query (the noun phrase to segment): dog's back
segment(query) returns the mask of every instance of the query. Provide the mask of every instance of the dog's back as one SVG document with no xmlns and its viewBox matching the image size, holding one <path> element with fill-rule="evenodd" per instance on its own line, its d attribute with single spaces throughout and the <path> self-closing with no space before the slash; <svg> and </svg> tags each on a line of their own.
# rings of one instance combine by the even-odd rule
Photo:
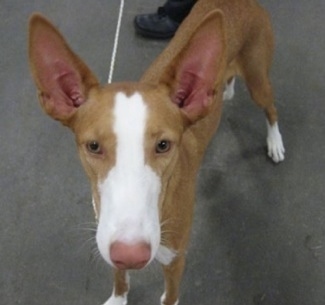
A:
<svg viewBox="0 0 325 305">
<path fill-rule="evenodd" d="M 248 35 L 256 34 L 260 31 L 270 31 L 270 33 L 266 33 L 268 36 L 268 47 L 273 51 L 273 38 L 270 21 L 266 10 L 255 0 L 198 0 L 194 6 L 190 13 L 180 26 L 175 36 L 160 55 L 155 60 L 142 76 L 141 81 L 146 82 L 158 82 L 161 74 L 165 68 L 174 57 L 186 44 L 190 38 L 194 30 L 198 25 L 201 20 L 213 10 L 220 10 L 223 16 L 225 35 L 227 39 L 227 54 L 229 63 L 235 57 L 243 46 L 246 40 Z"/>
<path fill-rule="evenodd" d="M 267 11 L 254 0 L 199 0 L 193 8 L 191 12 L 181 25 L 173 39 L 142 76 L 141 81 L 147 83 L 160 83 L 162 78 L 171 77 L 163 73 L 172 60 L 177 61 L 174 54 L 179 54 L 183 48 L 187 45 L 195 29 L 206 16 L 213 11 L 218 11 L 220 20 L 218 29 L 206 39 L 218 34 L 220 42 L 224 44 L 224 53 L 218 56 L 223 56 L 221 64 L 215 72 L 218 76 L 215 86 L 216 94 L 216 98 L 208 116 L 191 127 L 191 133 L 199 142 L 200 151 L 203 153 L 207 144 L 217 128 L 221 112 L 222 94 L 225 84 L 237 75 L 244 78 L 253 98 L 259 106 L 264 109 L 271 125 L 277 121 L 277 114 L 273 104 L 273 97 L 272 92 L 266 92 L 268 97 L 264 100 L 258 96 L 263 95 L 257 93 L 258 97 L 254 96 L 254 92 L 264 90 L 264 88 L 271 88 L 268 78 L 268 74 L 271 64 L 274 46 L 273 36 L 271 24 Z M 259 90 L 255 84 L 255 78 L 259 77 L 265 82 L 261 86 L 263 89 Z M 257 74 L 251 82 L 251 74 Z M 167 83 L 172 81 L 166 79 Z M 276 158 L 282 159 L 282 156 Z"/>
</svg>

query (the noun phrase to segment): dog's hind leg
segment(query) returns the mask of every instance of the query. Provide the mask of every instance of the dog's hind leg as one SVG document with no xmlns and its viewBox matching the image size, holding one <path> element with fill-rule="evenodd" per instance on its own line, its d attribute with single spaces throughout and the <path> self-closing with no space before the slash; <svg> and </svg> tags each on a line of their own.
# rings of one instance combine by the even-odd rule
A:
<svg viewBox="0 0 325 305">
<path fill-rule="evenodd" d="M 272 88 L 268 75 L 272 59 L 273 47 L 273 34 L 268 19 L 263 19 L 263 23 L 259 23 L 260 30 L 254 32 L 254 35 L 245 46 L 242 51 L 240 57 L 240 66 L 242 75 L 250 92 L 252 98 L 258 106 L 264 110 L 267 120 L 267 142 L 268 156 L 276 163 L 284 160 L 284 156 L 285 150 L 283 144 L 282 137 L 279 130 L 278 123 L 278 117 L 277 110 L 275 106 Z"/>
<path fill-rule="evenodd" d="M 253 78 L 251 77 L 246 78 L 246 82 L 249 89 L 251 93 L 252 98 L 264 111 L 266 115 L 267 131 L 267 142 L 268 156 L 276 163 L 284 160 L 284 155 L 285 151 L 281 135 L 279 130 L 278 123 L 278 119 L 277 110 L 274 104 L 273 99 L 273 95 L 271 86 L 268 79 L 264 76 L 260 75 Z"/>
<path fill-rule="evenodd" d="M 126 305 L 127 303 L 127 296 L 129 289 L 129 276 L 127 272 L 128 271 L 120 270 L 115 270 L 114 277 L 114 287 L 113 292 L 111 296 L 103 305 Z"/>
</svg>

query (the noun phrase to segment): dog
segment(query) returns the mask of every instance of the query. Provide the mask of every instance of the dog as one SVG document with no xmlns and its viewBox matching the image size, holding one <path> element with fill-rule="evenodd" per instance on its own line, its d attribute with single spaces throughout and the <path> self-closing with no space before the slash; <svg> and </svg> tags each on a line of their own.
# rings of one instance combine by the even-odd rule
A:
<svg viewBox="0 0 325 305">
<path fill-rule="evenodd" d="M 144 268 L 155 258 L 162 264 L 165 281 L 165 290 L 161 298 L 161 304 L 168 305 L 178 304 L 179 287 L 185 263 L 185 255 L 193 214 L 195 195 L 196 176 L 207 146 L 218 127 L 223 99 L 232 97 L 234 89 L 234 76 L 242 76 L 254 101 L 266 113 L 268 154 L 276 164 L 284 159 L 284 148 L 278 125 L 278 118 L 268 73 L 270 68 L 274 46 L 271 24 L 267 12 L 254 0 L 199 0 L 166 48 L 156 59 L 138 82 L 125 82 L 101 85 L 86 64 L 74 53 L 58 30 L 43 15 L 35 14 L 31 17 L 29 27 L 29 59 L 31 72 L 37 87 L 40 104 L 48 115 L 73 130 L 82 164 L 91 183 L 94 209 L 98 223 L 96 239 L 99 250 L 104 260 L 114 268 L 114 286 L 112 295 L 103 305 L 126 305 L 129 282 L 127 270 Z"/>
</svg>

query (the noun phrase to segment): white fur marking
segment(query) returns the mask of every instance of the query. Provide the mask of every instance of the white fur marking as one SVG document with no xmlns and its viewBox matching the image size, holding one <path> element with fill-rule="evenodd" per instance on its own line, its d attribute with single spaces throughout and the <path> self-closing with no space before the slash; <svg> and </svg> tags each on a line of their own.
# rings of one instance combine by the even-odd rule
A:
<svg viewBox="0 0 325 305">
<path fill-rule="evenodd" d="M 125 293 L 121 296 L 116 296 L 115 294 L 115 290 L 114 288 L 111 297 L 102 305 L 126 305 L 127 303 L 127 298 L 128 292 Z M 128 285 L 128 289 L 130 289 L 130 278 L 129 273 L 126 273 L 126 282 Z"/>
<path fill-rule="evenodd" d="M 164 292 L 160 299 L 161 305 L 165 305 L 165 302 L 166 292 Z M 178 299 L 173 305 L 178 305 L 179 301 Z M 104 305 L 106 305 L 105 303 Z"/>
<path fill-rule="evenodd" d="M 103 305 L 126 305 L 127 303 L 127 294 L 123 294 L 123 296 L 115 296 L 113 291 L 113 294 L 111 296 Z"/>
<path fill-rule="evenodd" d="M 277 163 L 284 160 L 284 155 L 285 151 L 282 139 L 282 137 L 279 131 L 278 124 L 277 122 L 275 123 L 271 126 L 267 120 L 267 134 L 268 132 L 267 138 L 268 156 L 276 163 Z"/>
<path fill-rule="evenodd" d="M 234 87 L 235 85 L 235 78 L 234 76 L 228 84 L 227 82 L 223 93 L 223 99 L 224 101 L 231 100 L 233 97 L 235 93 Z"/>
<path fill-rule="evenodd" d="M 114 130 L 117 142 L 116 153 L 116 165 L 111 169 L 106 178 L 99 186 L 99 190 L 101 198 L 101 206 L 98 229 L 96 237 L 99 250 L 102 255 L 107 262 L 112 265 L 109 255 L 110 244 L 115 241 L 119 241 L 128 244 L 132 244 L 145 241 L 151 245 L 151 261 L 154 257 L 158 249 L 160 242 L 160 229 L 158 207 L 158 202 L 161 186 L 160 178 L 157 175 L 145 162 L 145 155 L 144 146 L 147 111 L 147 107 L 143 100 L 141 95 L 136 93 L 129 97 L 122 93 L 118 93 L 115 98 L 114 115 Z"/>
<path fill-rule="evenodd" d="M 155 258 L 162 264 L 165 265 L 169 265 L 173 260 L 177 254 L 175 251 L 168 248 L 162 245 L 160 245 L 158 249 L 158 251 Z"/>
</svg>

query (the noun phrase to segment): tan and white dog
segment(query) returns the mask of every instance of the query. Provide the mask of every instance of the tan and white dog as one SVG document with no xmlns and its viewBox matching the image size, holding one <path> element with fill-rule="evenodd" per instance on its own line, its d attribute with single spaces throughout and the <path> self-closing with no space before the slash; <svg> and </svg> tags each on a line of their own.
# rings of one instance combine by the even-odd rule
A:
<svg viewBox="0 0 325 305">
<path fill-rule="evenodd" d="M 82 163 L 90 180 L 98 226 L 96 238 L 99 250 L 104 259 L 115 269 L 115 281 L 112 295 L 104 305 L 126 305 L 129 286 L 127 270 L 143 268 L 155 259 L 162 263 L 165 279 L 165 290 L 160 304 L 173 305 L 178 303 L 179 286 L 185 262 L 185 254 L 191 226 L 195 193 L 196 175 L 206 148 L 219 123 L 223 97 L 233 96 L 234 76 L 239 75 L 243 77 L 254 101 L 264 110 L 267 120 L 267 137 L 268 155 L 276 162 L 284 160 L 284 149 L 278 126 L 278 119 L 268 74 L 273 52 L 273 36 L 268 13 L 254 0 L 199 0 L 168 46 L 149 68 L 139 82 L 127 82 L 101 86 L 94 75 L 81 59 L 72 51 L 56 28 L 41 15 L 35 13 L 30 20 L 29 53 L 31 71 L 37 86 L 41 105 L 50 116 L 66 125 L 74 132 Z"/>
</svg>

